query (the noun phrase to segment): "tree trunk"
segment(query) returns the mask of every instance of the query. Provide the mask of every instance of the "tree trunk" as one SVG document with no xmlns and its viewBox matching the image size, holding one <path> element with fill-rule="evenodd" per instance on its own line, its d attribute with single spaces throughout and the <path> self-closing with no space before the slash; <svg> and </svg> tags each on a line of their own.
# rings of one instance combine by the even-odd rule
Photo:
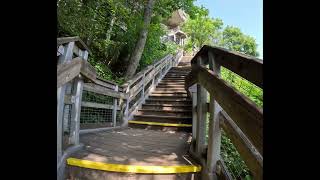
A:
<svg viewBox="0 0 320 180">
<path fill-rule="evenodd" d="M 145 8 L 144 13 L 144 20 L 142 30 L 140 31 L 139 38 L 131 55 L 127 68 L 125 75 L 125 79 L 129 79 L 133 77 L 138 66 L 143 52 L 146 41 L 147 40 L 148 28 L 150 24 L 153 6 L 155 0 L 148 0 L 148 2 Z"/>
</svg>

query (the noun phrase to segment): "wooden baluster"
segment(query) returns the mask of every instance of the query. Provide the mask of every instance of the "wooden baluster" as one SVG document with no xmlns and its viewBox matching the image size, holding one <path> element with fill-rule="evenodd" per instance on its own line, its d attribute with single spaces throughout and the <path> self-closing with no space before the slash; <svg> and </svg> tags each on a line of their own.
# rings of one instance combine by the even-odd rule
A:
<svg viewBox="0 0 320 180">
<path fill-rule="evenodd" d="M 219 104 L 215 101 L 214 97 L 210 95 L 210 101 L 209 110 L 210 114 L 209 123 L 208 141 L 207 162 L 207 172 L 210 180 L 211 179 L 215 179 L 215 173 L 217 169 L 217 163 L 220 159 L 220 155 L 221 135 L 221 130 L 219 126 L 219 119 L 218 115 L 221 110 L 221 108 Z M 208 52 L 209 64 L 209 69 L 213 71 L 220 76 L 220 68 L 221 66 L 215 61 L 214 56 L 211 52 Z"/>
<path fill-rule="evenodd" d="M 205 144 L 205 133 L 206 127 L 207 107 L 207 92 L 205 88 L 198 84 L 197 85 L 197 121 L 196 140 L 196 153 L 200 158 L 202 155 L 203 152 L 204 154 Z M 198 57 L 197 66 L 202 66 L 202 61 L 201 57 Z"/>
</svg>

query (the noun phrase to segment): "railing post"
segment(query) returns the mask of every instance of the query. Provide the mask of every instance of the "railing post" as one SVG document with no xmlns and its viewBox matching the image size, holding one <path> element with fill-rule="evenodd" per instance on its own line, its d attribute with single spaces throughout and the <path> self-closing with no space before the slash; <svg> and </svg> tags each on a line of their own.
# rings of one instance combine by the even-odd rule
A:
<svg viewBox="0 0 320 180">
<path fill-rule="evenodd" d="M 83 84 L 84 83 L 82 78 L 80 74 L 79 77 L 75 78 L 74 83 L 75 90 L 74 95 L 74 103 L 72 108 L 71 125 L 70 132 L 71 130 L 70 137 L 70 143 L 74 144 L 75 145 L 79 145 L 79 139 L 80 123 L 81 105 L 82 98 Z"/>
<path fill-rule="evenodd" d="M 113 118 L 112 116 L 113 122 L 113 127 L 116 127 L 116 123 L 117 111 L 117 100 L 118 102 L 117 98 L 114 97 L 113 102 L 113 113 L 112 111 Z M 116 85 L 114 90 L 117 91 L 118 91 L 118 85 Z"/>
<path fill-rule="evenodd" d="M 209 123 L 208 142 L 207 163 L 207 171 L 209 179 L 215 179 L 217 167 L 217 163 L 220 159 L 221 134 L 221 130 L 219 126 L 219 119 L 218 115 L 221 110 L 221 108 L 219 104 L 215 101 L 214 97 L 210 95 L 210 101 L 209 110 L 210 114 Z M 221 66 L 215 61 L 214 56 L 209 50 L 208 55 L 209 65 L 209 69 L 213 71 L 219 76 L 220 76 L 220 68 Z"/>
<path fill-rule="evenodd" d="M 198 84 L 197 85 L 197 121 L 196 140 L 196 154 L 200 157 L 201 157 L 204 151 L 205 147 L 205 136 L 207 111 L 207 92 L 205 88 Z M 202 61 L 201 57 L 198 57 L 197 66 L 202 66 Z"/>
<path fill-rule="evenodd" d="M 62 142 L 63 128 L 64 102 L 64 98 L 66 89 L 66 85 L 63 85 L 63 86 L 57 89 L 57 162 L 58 164 L 62 155 Z M 64 48 L 64 54 L 62 54 L 59 58 L 58 62 L 59 64 L 69 60 L 71 60 L 73 54 L 74 42 L 69 42 Z"/>
<path fill-rule="evenodd" d="M 127 126 L 128 122 L 129 115 L 129 111 L 130 95 L 130 84 L 128 84 L 126 88 L 126 91 L 125 92 L 127 96 L 125 109 L 124 114 L 124 124 L 122 125 Z"/>
<path fill-rule="evenodd" d="M 142 81 L 142 97 L 144 101 L 145 93 L 145 89 L 144 91 L 145 83 L 145 73 L 147 72 L 143 72 Z"/>
<path fill-rule="evenodd" d="M 197 85 L 195 84 L 189 88 L 189 92 L 191 93 L 192 101 L 192 140 L 195 141 L 196 139 L 196 135 L 197 119 L 197 108 L 196 110 L 197 103 Z"/>
</svg>

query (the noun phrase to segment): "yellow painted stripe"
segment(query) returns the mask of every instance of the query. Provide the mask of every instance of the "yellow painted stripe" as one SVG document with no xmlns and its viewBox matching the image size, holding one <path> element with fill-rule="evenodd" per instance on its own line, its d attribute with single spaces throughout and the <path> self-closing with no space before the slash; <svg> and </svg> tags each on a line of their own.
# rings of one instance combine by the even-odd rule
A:
<svg viewBox="0 0 320 180">
<path fill-rule="evenodd" d="M 68 158 L 67 160 L 67 164 L 69 165 L 99 170 L 110 171 L 115 172 L 136 173 L 160 174 L 181 173 L 188 173 L 197 172 L 201 171 L 201 166 L 190 165 L 170 166 L 151 166 L 131 165 L 113 164 L 109 164 L 100 162 L 96 162 L 92 161 L 73 158 Z"/>
<path fill-rule="evenodd" d="M 178 124 L 166 123 L 152 122 L 136 121 L 128 121 L 129 123 L 140 124 L 152 125 L 167 126 L 182 127 L 192 127 L 192 124 Z"/>
</svg>

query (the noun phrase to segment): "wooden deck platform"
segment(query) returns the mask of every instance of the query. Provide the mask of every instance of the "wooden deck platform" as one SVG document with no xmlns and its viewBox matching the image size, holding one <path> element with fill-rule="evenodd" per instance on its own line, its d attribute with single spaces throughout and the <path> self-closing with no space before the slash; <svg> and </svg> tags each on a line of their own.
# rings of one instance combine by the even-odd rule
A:
<svg viewBox="0 0 320 180">
<path fill-rule="evenodd" d="M 112 172 L 127 172 L 131 173 L 158 174 L 183 173 L 183 171 L 189 172 L 191 171 L 198 172 L 201 168 L 191 160 L 188 154 L 188 150 L 190 145 L 191 137 L 191 133 L 182 132 L 153 130 L 125 128 L 125 129 L 112 130 L 85 134 L 80 136 L 80 142 L 84 144 L 85 148 L 82 150 L 77 152 L 68 159 L 69 168 L 74 170 L 79 167 L 95 170 L 103 170 L 112 174 Z"/>
</svg>

